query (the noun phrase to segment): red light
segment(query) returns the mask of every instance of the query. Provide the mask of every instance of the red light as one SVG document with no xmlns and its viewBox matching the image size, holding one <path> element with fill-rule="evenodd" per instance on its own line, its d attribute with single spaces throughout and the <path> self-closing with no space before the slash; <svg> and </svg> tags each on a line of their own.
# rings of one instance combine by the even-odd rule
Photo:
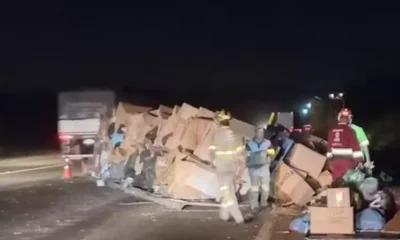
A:
<svg viewBox="0 0 400 240">
<path fill-rule="evenodd" d="M 74 137 L 71 135 L 60 135 L 58 136 L 60 140 L 65 141 L 70 140 Z"/>
</svg>

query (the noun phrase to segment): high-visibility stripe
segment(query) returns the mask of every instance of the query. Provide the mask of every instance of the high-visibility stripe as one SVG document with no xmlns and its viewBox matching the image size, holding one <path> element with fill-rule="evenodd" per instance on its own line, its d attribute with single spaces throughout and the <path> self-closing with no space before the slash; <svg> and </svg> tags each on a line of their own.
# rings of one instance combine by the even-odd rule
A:
<svg viewBox="0 0 400 240">
<path fill-rule="evenodd" d="M 237 147 L 235 150 L 219 151 L 215 151 L 215 154 L 218 155 L 232 155 L 237 154 L 243 151 L 244 149 L 245 151 L 245 147 L 243 146 L 239 146 L 241 147 Z"/>
<path fill-rule="evenodd" d="M 228 201 L 230 202 L 222 203 L 221 206 L 223 208 L 227 208 L 235 204 L 235 202 L 233 201 Z"/>
<path fill-rule="evenodd" d="M 337 149 L 339 148 L 333 148 L 332 150 L 332 154 L 335 155 L 351 155 L 353 154 L 353 150 L 350 148 L 343 148 Z"/>
<path fill-rule="evenodd" d="M 360 146 L 368 146 L 369 145 L 369 141 L 367 140 L 363 140 L 365 141 L 360 142 Z"/>
<path fill-rule="evenodd" d="M 237 147 L 235 151 L 238 153 L 239 153 L 244 150 L 245 150 L 245 146 L 241 146 Z"/>
<path fill-rule="evenodd" d="M 236 153 L 236 151 L 215 151 L 215 154 L 218 155 L 232 155 Z"/>
<path fill-rule="evenodd" d="M 354 158 L 359 158 L 363 157 L 363 155 L 362 151 L 357 151 L 352 154 Z"/>
<path fill-rule="evenodd" d="M 259 192 L 259 186 L 252 186 L 251 189 L 252 192 Z"/>
<path fill-rule="evenodd" d="M 261 187 L 263 191 L 269 191 L 270 186 L 266 184 L 262 184 Z"/>
<path fill-rule="evenodd" d="M 272 149 L 268 149 L 267 152 L 267 154 L 271 155 L 275 155 L 275 150 L 271 148 Z"/>
<path fill-rule="evenodd" d="M 211 145 L 207 148 L 210 150 L 215 150 L 216 148 L 216 146 Z"/>
</svg>

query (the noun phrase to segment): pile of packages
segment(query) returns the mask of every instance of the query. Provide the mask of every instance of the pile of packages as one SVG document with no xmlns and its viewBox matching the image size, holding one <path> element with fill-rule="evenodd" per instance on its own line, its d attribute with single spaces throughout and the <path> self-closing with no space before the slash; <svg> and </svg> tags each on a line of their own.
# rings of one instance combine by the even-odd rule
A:
<svg viewBox="0 0 400 240">
<path fill-rule="evenodd" d="M 103 179 L 109 178 L 119 180 L 129 180 L 133 186 L 173 198 L 191 200 L 202 200 L 209 199 L 214 200 L 219 198 L 219 189 L 215 170 L 211 163 L 208 149 L 213 135 L 217 129 L 217 125 L 213 120 L 215 113 L 202 107 L 196 108 L 186 103 L 181 106 L 172 107 L 160 106 L 156 109 L 124 103 L 120 103 L 115 113 L 115 119 L 110 123 L 115 127 L 111 132 L 118 132 L 121 126 L 125 126 L 124 137 L 118 144 L 112 138 L 109 145 L 103 144 L 99 154 L 100 158 L 97 165 L 98 173 Z M 234 132 L 239 136 L 245 138 L 251 138 L 254 133 L 254 126 L 236 119 L 232 119 L 231 126 Z M 238 176 L 238 187 L 243 193 L 250 187 L 249 178 L 246 171 L 242 176 Z"/>
<path fill-rule="evenodd" d="M 400 233 L 400 214 L 396 215 L 396 206 L 392 192 L 388 189 L 382 189 L 380 181 L 376 178 L 369 176 L 360 169 L 355 169 L 349 170 L 343 178 L 333 182 L 331 174 L 329 170 L 329 163 L 324 156 L 300 144 L 295 144 L 288 156 L 280 163 L 272 174 L 273 178 L 271 184 L 273 187 L 273 194 L 275 199 L 290 202 L 302 206 L 304 210 L 301 215 L 294 219 L 290 225 L 290 230 L 306 234 L 353 234 L 357 232 L 382 231 Z"/>
<path fill-rule="evenodd" d="M 220 196 L 217 177 L 209 155 L 209 148 L 212 138 L 218 127 L 214 120 L 215 112 L 202 107 L 196 108 L 186 103 L 172 108 L 161 105 L 156 109 L 124 103 L 120 103 L 111 121 L 101 124 L 100 135 L 102 140 L 95 151 L 97 157 L 95 175 L 103 179 L 112 179 L 166 197 L 189 200 L 219 200 Z M 301 206 L 306 210 L 290 224 L 291 230 L 304 233 L 319 234 L 350 234 L 358 230 L 373 230 L 400 231 L 400 214 L 395 215 L 396 209 L 391 192 L 380 189 L 378 180 L 356 169 L 349 170 L 340 182 L 333 181 L 329 168 L 329 163 L 322 150 L 316 151 L 302 144 L 293 143 L 280 150 L 286 153 L 272 164 L 270 195 L 276 204 Z M 232 118 L 231 127 L 236 135 L 245 139 L 251 139 L 254 135 L 255 126 Z M 238 179 L 237 189 L 244 196 L 251 187 L 248 174 L 246 170 Z M 313 143 L 320 145 L 321 150 L 326 146 L 326 142 L 316 137 L 316 141 L 310 138 Z"/>
</svg>

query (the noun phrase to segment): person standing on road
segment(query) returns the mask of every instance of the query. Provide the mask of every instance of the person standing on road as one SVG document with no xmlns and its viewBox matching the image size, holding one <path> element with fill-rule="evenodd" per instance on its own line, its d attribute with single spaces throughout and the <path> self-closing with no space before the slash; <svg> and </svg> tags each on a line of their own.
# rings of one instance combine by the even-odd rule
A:
<svg viewBox="0 0 400 240">
<path fill-rule="evenodd" d="M 219 128 L 216 132 L 213 138 L 212 144 L 209 148 L 213 163 L 216 168 L 221 194 L 220 218 L 227 222 L 232 216 L 237 223 L 244 223 L 244 218 L 240 210 L 236 194 L 236 182 L 235 184 L 237 169 L 241 166 L 240 159 L 244 157 L 244 151 L 245 149 L 244 142 L 234 134 L 230 127 L 230 120 L 231 118 L 230 113 L 226 113 L 222 110 L 217 116 L 216 119 L 219 125 Z"/>
<path fill-rule="evenodd" d="M 248 141 L 246 146 L 247 150 L 247 159 L 246 164 L 248 168 L 249 174 L 251 181 L 250 202 L 252 211 L 255 213 L 259 212 L 259 205 L 258 201 L 260 193 L 260 186 L 261 188 L 261 207 L 266 207 L 269 195 L 270 175 L 270 163 L 269 158 L 267 154 L 271 146 L 271 142 L 264 138 L 264 129 L 260 127 L 256 129 L 255 136 L 253 139 Z"/>
</svg>

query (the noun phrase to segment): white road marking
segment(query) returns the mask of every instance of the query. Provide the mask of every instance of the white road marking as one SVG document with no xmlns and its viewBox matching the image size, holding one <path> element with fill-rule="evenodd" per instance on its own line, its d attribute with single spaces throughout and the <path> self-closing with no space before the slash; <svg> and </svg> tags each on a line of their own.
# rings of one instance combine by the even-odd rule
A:
<svg viewBox="0 0 400 240">
<path fill-rule="evenodd" d="M 137 205 L 141 205 L 156 204 L 153 202 L 138 202 L 124 203 L 122 202 L 118 204 L 125 206 Z"/>
<path fill-rule="evenodd" d="M 0 172 L 0 175 L 6 175 L 8 174 L 19 173 L 33 171 L 45 169 L 48 169 L 62 166 L 65 164 L 56 164 L 58 165 L 53 165 L 40 167 L 32 168 L 25 169 L 12 171 Z"/>
</svg>

